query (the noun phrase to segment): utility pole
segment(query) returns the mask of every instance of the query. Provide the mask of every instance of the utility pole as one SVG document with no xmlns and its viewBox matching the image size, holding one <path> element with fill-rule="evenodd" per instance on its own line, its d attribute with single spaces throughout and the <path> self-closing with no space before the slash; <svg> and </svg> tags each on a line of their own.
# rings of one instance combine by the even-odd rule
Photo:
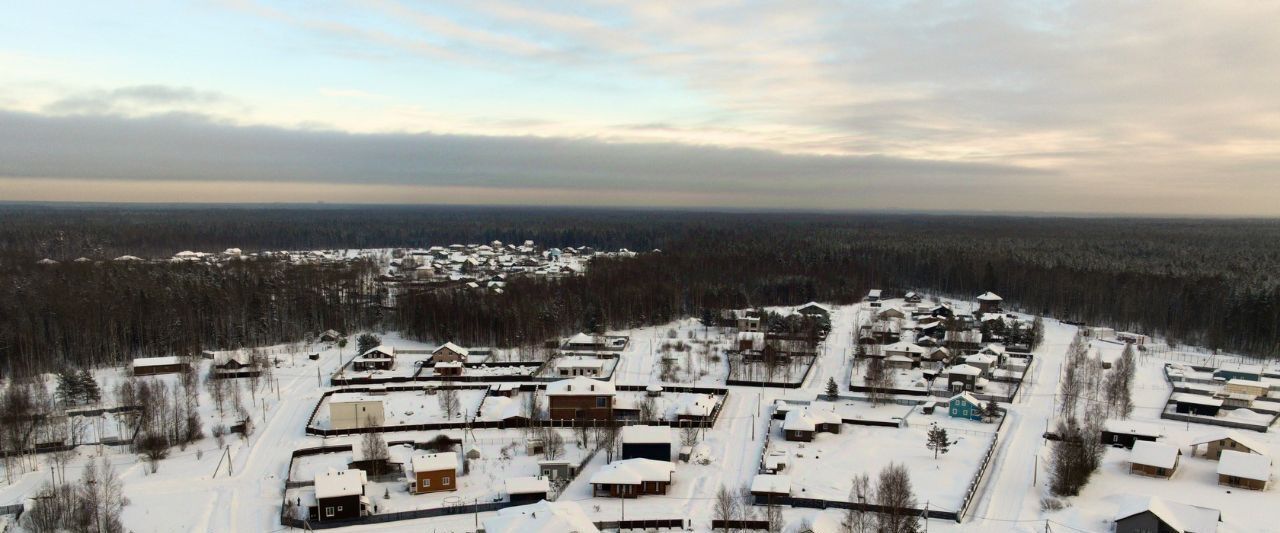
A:
<svg viewBox="0 0 1280 533">
<path fill-rule="evenodd" d="M 479 529 L 478 522 L 478 498 L 476 498 L 473 504 L 474 526 L 477 530 Z"/>
<path fill-rule="evenodd" d="M 319 366 L 318 365 L 316 369 L 317 373 L 317 386 L 320 387 L 322 386 Z"/>
</svg>

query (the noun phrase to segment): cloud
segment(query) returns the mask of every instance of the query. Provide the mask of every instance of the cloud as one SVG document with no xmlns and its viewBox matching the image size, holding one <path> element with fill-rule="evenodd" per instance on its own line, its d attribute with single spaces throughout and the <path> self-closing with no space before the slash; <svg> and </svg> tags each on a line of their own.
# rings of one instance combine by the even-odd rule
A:
<svg viewBox="0 0 1280 533">
<path fill-rule="evenodd" d="M 494 190 L 517 189 L 577 190 L 750 195 L 760 200 L 781 199 L 780 206 L 802 206 L 816 199 L 865 203 L 869 198 L 905 197 L 933 190 L 989 189 L 1020 190 L 1027 181 L 1046 178 L 1047 172 L 1001 165 L 941 162 L 887 157 L 817 156 L 666 143 L 622 144 L 586 139 L 418 134 L 366 134 L 227 125 L 193 115 L 167 115 L 133 118 L 114 116 L 48 116 L 0 111 L 0 176 L 115 180 L 242 181 L 470 187 Z M 631 200 L 642 206 L 649 200 L 638 195 Z"/>
<path fill-rule="evenodd" d="M 117 114 L 125 114 L 140 112 L 172 111 L 176 109 L 190 108 L 205 109 L 213 105 L 232 103 L 232 99 L 218 92 L 198 90 L 194 88 L 149 84 L 122 87 L 110 90 L 98 90 L 78 93 L 55 100 L 44 107 L 44 112 L 52 114 L 90 114 L 94 115 Z"/>
</svg>

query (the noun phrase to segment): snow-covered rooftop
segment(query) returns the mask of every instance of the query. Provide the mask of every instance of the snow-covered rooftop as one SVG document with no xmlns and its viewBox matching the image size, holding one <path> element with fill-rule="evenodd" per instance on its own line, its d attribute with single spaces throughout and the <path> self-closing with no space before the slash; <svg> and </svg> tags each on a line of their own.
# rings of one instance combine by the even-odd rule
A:
<svg viewBox="0 0 1280 533">
<path fill-rule="evenodd" d="M 789 494 L 791 490 L 791 479 L 788 475 L 768 474 L 757 474 L 752 481 L 750 489 L 751 493 Z"/>
<path fill-rule="evenodd" d="M 614 383 L 595 380 L 580 376 L 549 383 L 546 388 L 546 395 L 610 395 L 615 393 Z"/>
<path fill-rule="evenodd" d="M 329 396 L 329 404 L 340 403 L 378 402 L 382 402 L 382 398 L 373 396 L 365 393 L 353 392 L 346 392 L 342 393 L 335 393 Z"/>
<path fill-rule="evenodd" d="M 438 347 L 431 353 L 435 354 L 447 349 L 465 357 L 465 356 L 469 355 L 469 349 L 461 347 L 451 342 L 446 342 L 445 344 Z"/>
<path fill-rule="evenodd" d="M 614 462 L 604 466 L 590 478 L 590 484 L 639 484 L 646 481 L 656 481 L 669 482 L 675 469 L 674 463 L 667 461 L 661 461 L 644 458 L 634 458 Z"/>
<path fill-rule="evenodd" d="M 376 358 L 378 353 L 393 357 L 396 355 L 396 349 L 394 346 L 380 345 L 365 351 L 360 356 L 367 359 Z"/>
<path fill-rule="evenodd" d="M 976 367 L 966 364 L 959 364 L 948 369 L 948 374 L 957 375 L 971 375 L 976 376 L 981 374 L 981 370 Z"/>
<path fill-rule="evenodd" d="M 1153 467 L 1171 469 L 1175 467 L 1180 452 L 1178 448 L 1166 444 L 1150 441 L 1136 441 L 1130 455 L 1130 462 Z"/>
<path fill-rule="evenodd" d="M 362 470 L 356 469 L 349 469 L 340 471 L 333 469 L 329 469 L 316 477 L 314 481 L 316 498 L 328 498 L 362 494 L 364 485 L 367 481 L 366 473 Z"/>
<path fill-rule="evenodd" d="M 1126 420 L 1107 420 L 1104 425 L 1104 430 L 1114 433 L 1160 437 L 1164 434 L 1159 427 L 1152 424 L 1148 424 Z"/>
<path fill-rule="evenodd" d="M 458 462 L 457 452 L 439 452 L 441 453 L 421 454 L 413 456 L 411 460 L 412 467 L 414 472 L 428 472 L 444 470 L 456 470 Z"/>
<path fill-rule="evenodd" d="M 981 301 L 1002 301 L 1003 299 L 999 296 L 992 292 L 988 291 L 978 296 L 977 299 Z"/>
<path fill-rule="evenodd" d="M 1133 496 L 1126 499 L 1121 505 L 1115 517 L 1116 521 L 1149 511 L 1154 514 L 1167 524 L 1182 533 L 1211 533 L 1216 532 L 1221 513 L 1217 510 L 1189 505 L 1171 501 L 1155 496 Z"/>
<path fill-rule="evenodd" d="M 1186 393 L 1174 393 L 1171 398 L 1175 402 L 1196 404 L 1210 406 L 1220 406 L 1223 404 L 1223 400 L 1208 396 Z"/>
<path fill-rule="evenodd" d="M 504 485 L 508 495 L 518 494 L 545 493 L 550 492 L 550 482 L 545 478 L 526 476 L 505 479 Z"/>
<path fill-rule="evenodd" d="M 599 533 L 599 530 L 575 502 L 549 502 L 544 500 L 534 504 L 500 509 L 495 516 L 484 521 L 484 530 L 488 533 Z"/>
<path fill-rule="evenodd" d="M 1195 446 L 1225 439 L 1230 439 L 1254 451 L 1259 453 L 1266 448 L 1259 442 L 1251 437 L 1240 432 L 1224 429 L 1217 429 L 1200 435 L 1188 444 Z"/>
<path fill-rule="evenodd" d="M 179 357 L 175 356 L 169 356 L 165 357 L 138 358 L 133 360 L 132 365 L 135 368 L 142 367 L 159 366 L 179 364 L 181 361 Z"/>
<path fill-rule="evenodd" d="M 632 425 L 623 427 L 621 433 L 622 443 L 665 443 L 670 444 L 672 441 L 672 432 L 669 426 Z"/>
<path fill-rule="evenodd" d="M 1225 475 L 1254 480 L 1268 480 L 1271 462 L 1269 458 L 1263 455 L 1230 450 L 1222 450 L 1217 471 L 1221 475 Z"/>
</svg>

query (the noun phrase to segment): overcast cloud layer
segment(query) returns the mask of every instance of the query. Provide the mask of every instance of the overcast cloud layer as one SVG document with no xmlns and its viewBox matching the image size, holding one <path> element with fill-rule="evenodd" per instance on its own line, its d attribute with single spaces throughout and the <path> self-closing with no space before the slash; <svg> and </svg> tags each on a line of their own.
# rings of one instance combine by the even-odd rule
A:
<svg viewBox="0 0 1280 533">
<path fill-rule="evenodd" d="M 184 189 L 228 201 L 398 201 L 851 208 L 949 209 L 1248 215 L 1280 214 L 1280 4 L 1252 2 L 735 2 L 433 2 L 428 5 L 370 0 L 311 6 L 303 12 L 246 0 L 189 6 L 161 5 L 134 11 L 92 2 L 79 6 L 20 5 L 0 22 L 0 124 L 0 199 L 94 199 L 187 200 Z"/>
</svg>

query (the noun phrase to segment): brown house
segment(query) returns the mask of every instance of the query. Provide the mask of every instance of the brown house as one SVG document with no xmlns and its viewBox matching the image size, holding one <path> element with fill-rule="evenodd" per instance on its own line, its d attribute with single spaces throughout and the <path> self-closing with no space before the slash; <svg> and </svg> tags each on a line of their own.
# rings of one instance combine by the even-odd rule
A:
<svg viewBox="0 0 1280 533">
<path fill-rule="evenodd" d="M 174 373 L 178 373 L 187 369 L 189 365 L 185 363 L 181 362 L 180 358 L 175 356 L 163 357 L 142 358 L 134 359 L 132 363 L 132 372 L 134 376 L 154 375 Z"/>
<path fill-rule="evenodd" d="M 1175 472 L 1179 464 L 1181 452 L 1178 448 L 1169 445 L 1151 441 L 1136 441 L 1130 455 L 1130 473 L 1155 477 L 1170 478 Z"/>
<path fill-rule="evenodd" d="M 671 483 L 675 467 L 672 462 L 640 458 L 635 458 L 612 462 L 605 466 L 591 478 L 590 482 L 593 488 L 593 496 L 632 498 L 650 494 L 666 494 L 668 487 Z"/>
<path fill-rule="evenodd" d="M 457 490 L 457 468 L 458 460 L 456 452 L 443 452 L 439 453 L 416 455 L 412 457 L 411 464 L 413 472 L 413 479 L 410 483 L 410 493 L 417 494 Z"/>
<path fill-rule="evenodd" d="M 1234 431 L 1219 430 L 1200 436 L 1191 443 L 1193 455 L 1197 455 L 1200 446 L 1205 446 L 1203 457 L 1213 460 L 1218 460 L 1224 451 L 1233 451 L 1247 453 L 1262 453 L 1262 445 L 1251 438 Z"/>
<path fill-rule="evenodd" d="M 1220 485 L 1223 485 L 1254 490 L 1265 490 L 1270 477 L 1271 460 L 1265 456 L 1257 454 L 1227 450 L 1221 452 L 1220 460 L 1217 471 Z"/>
<path fill-rule="evenodd" d="M 463 363 L 459 362 L 438 362 L 433 366 L 434 372 L 437 376 L 461 376 L 463 373 Z"/>
<path fill-rule="evenodd" d="M 451 342 L 448 342 L 432 351 L 431 361 L 436 363 L 447 362 L 465 362 L 469 354 L 469 350 L 461 347 Z"/>
<path fill-rule="evenodd" d="M 609 382 L 599 381 L 583 377 L 576 377 L 547 384 L 546 393 L 548 400 L 548 415 L 551 420 L 612 420 L 615 390 L 614 385 Z"/>
</svg>

